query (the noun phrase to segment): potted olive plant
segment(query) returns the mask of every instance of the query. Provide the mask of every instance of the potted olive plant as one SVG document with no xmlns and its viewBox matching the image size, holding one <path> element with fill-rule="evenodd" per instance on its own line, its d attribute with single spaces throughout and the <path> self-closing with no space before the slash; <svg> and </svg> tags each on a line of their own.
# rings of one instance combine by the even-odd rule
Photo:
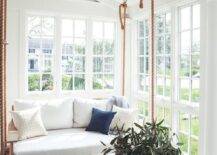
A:
<svg viewBox="0 0 217 155">
<path fill-rule="evenodd" d="M 135 124 L 135 129 L 134 127 L 130 128 L 125 131 L 123 131 L 123 126 L 122 129 L 117 129 L 117 134 L 114 139 L 111 140 L 110 145 L 106 145 L 105 143 L 101 142 L 105 147 L 106 148 L 102 151 L 104 155 L 108 154 L 109 153 L 115 153 L 115 155 L 181 155 L 181 151 L 179 147 L 181 144 L 179 143 L 173 144 L 174 138 L 177 139 L 175 134 L 171 134 L 170 129 L 162 125 L 164 121 L 162 121 L 158 123 L 154 122 L 155 123 L 147 123 L 142 126 L 136 123 Z"/>
</svg>

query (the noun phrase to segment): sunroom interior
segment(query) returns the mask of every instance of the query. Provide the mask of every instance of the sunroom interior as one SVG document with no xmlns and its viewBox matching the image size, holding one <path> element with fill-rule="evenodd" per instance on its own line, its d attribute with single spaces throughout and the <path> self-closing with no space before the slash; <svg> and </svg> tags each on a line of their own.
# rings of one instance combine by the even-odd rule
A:
<svg viewBox="0 0 217 155">
<path fill-rule="evenodd" d="M 216 95 L 217 87 L 217 73 L 214 68 L 217 64 L 216 44 L 217 34 L 216 28 L 217 24 L 216 12 L 217 4 L 216 0 L 1 0 L 1 9 L 2 24 L 5 18 L 5 28 L 3 25 L 1 32 L 6 31 L 5 35 L 1 35 L 2 43 L 1 53 L 6 53 L 0 70 L 5 70 L 5 74 L 1 81 L 1 94 L 5 99 L 1 97 L 1 154 L 30 155 L 70 155 L 99 155 L 103 153 L 101 148 L 96 151 L 87 144 L 79 142 L 81 134 L 75 138 L 71 135 L 72 140 L 57 138 L 54 143 L 51 139 L 42 141 L 56 128 L 47 129 L 48 135 L 34 138 L 30 137 L 14 140 L 16 133 L 9 130 L 12 123 L 18 131 L 25 126 L 17 126 L 15 117 L 16 107 L 22 106 L 28 102 L 41 105 L 41 102 L 60 102 L 67 98 L 78 98 L 83 101 L 105 102 L 115 99 L 122 109 L 126 103 L 129 111 L 133 109 L 137 112 L 135 121 L 143 124 L 147 122 L 160 122 L 164 120 L 161 125 L 166 127 L 173 133 L 177 135 L 180 146 L 177 146 L 183 155 L 217 155 L 216 145 L 217 133 Z M 82 105 L 84 109 L 77 111 L 73 110 L 73 123 L 76 114 L 81 115 L 86 115 L 86 106 Z M 67 118 L 67 114 L 56 112 L 51 117 Z M 59 146 L 60 141 L 63 145 L 63 152 Z M 74 149 L 69 148 L 71 141 Z M 91 134 L 89 138 L 96 139 Z M 53 122 L 60 120 L 53 118 Z M 101 139 L 96 138 L 100 144 Z M 87 142 L 92 140 L 87 137 Z M 118 154 L 116 149 L 113 154 Z M 68 128 L 67 134 L 71 134 Z M 55 153 L 55 147 L 59 151 Z M 6 46 L 4 40 L 8 43 Z M 70 127 L 61 127 L 65 129 Z M 27 124 L 26 128 L 31 125 Z M 74 145 L 78 145 L 77 149 Z M 72 127 L 75 128 L 72 122 Z"/>
</svg>

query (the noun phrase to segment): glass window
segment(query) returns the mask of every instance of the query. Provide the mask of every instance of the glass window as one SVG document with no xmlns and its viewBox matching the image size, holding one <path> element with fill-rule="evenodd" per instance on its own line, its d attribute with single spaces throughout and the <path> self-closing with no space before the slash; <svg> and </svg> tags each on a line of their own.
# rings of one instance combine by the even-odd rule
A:
<svg viewBox="0 0 217 155">
<path fill-rule="evenodd" d="M 28 67 L 28 91 L 44 91 L 53 90 L 53 72 L 52 68 L 53 62 L 53 55 L 55 50 L 54 43 L 54 39 L 55 27 L 54 18 L 52 17 L 32 16 L 29 16 L 27 21 L 28 21 L 27 43 Z"/>
<path fill-rule="evenodd" d="M 114 47 L 115 41 L 114 43 L 115 31 L 115 26 L 113 22 L 93 22 L 93 84 L 92 86 L 94 90 L 98 90 L 107 89 L 109 90 L 114 89 L 114 63 L 115 59 L 114 54 Z"/>
<path fill-rule="evenodd" d="M 62 90 L 84 90 L 85 88 L 85 66 L 86 42 L 86 24 L 85 20 L 81 20 L 63 19 L 62 22 Z"/>
</svg>

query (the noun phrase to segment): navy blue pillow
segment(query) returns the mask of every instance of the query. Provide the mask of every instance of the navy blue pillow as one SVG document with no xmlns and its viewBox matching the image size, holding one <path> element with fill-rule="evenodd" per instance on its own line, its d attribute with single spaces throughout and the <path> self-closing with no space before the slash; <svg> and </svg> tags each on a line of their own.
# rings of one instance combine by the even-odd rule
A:
<svg viewBox="0 0 217 155">
<path fill-rule="evenodd" d="M 102 133 L 107 135 L 109 131 L 109 128 L 113 118 L 116 113 L 116 112 L 107 111 L 103 111 L 98 109 L 93 108 L 92 111 L 92 115 L 91 120 L 87 128 L 86 127 L 86 131 L 93 131 Z"/>
</svg>

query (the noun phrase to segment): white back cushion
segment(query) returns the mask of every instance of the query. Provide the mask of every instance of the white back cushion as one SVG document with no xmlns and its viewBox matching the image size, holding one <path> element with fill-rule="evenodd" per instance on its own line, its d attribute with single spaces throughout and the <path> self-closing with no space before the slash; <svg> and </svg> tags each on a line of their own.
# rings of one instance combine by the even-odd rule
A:
<svg viewBox="0 0 217 155">
<path fill-rule="evenodd" d="M 137 110 L 133 109 L 127 109 L 118 107 L 114 105 L 112 111 L 117 112 L 112 121 L 111 126 L 110 128 L 113 129 L 116 127 L 118 127 L 120 130 L 124 124 L 124 130 L 126 130 L 131 127 L 133 127 L 135 121 L 137 116 Z"/>
<path fill-rule="evenodd" d="M 40 108 L 34 108 L 30 109 L 21 111 L 12 111 L 11 113 L 16 129 L 17 127 L 18 132 L 19 140 L 22 140 L 38 136 L 46 135 L 47 133 L 42 121 L 40 112 Z"/>
<path fill-rule="evenodd" d="M 73 125 L 73 99 L 55 99 L 57 100 L 43 101 L 29 101 L 19 100 L 15 101 L 14 108 L 15 106 L 15 110 L 21 110 L 28 109 L 34 107 L 40 107 L 41 109 L 41 114 L 42 120 L 46 129 L 49 130 L 56 129 L 71 128 Z"/>
<path fill-rule="evenodd" d="M 95 108 L 102 110 L 106 110 L 107 102 L 106 104 L 105 100 L 100 101 L 100 100 L 83 99 L 80 99 L 78 98 L 74 100 L 74 115 L 73 119 L 74 119 L 73 127 L 87 127 L 91 119 L 92 113 L 92 109 Z"/>
</svg>

